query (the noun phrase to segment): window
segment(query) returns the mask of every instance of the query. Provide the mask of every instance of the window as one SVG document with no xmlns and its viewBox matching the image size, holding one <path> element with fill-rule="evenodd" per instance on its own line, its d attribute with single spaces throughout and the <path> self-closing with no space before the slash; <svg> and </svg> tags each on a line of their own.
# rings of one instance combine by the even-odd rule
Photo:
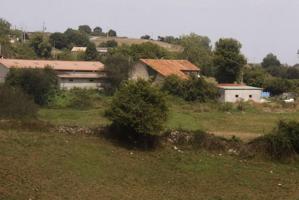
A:
<svg viewBox="0 0 299 200">
<path fill-rule="evenodd" d="M 236 98 L 239 98 L 239 95 L 235 95 Z"/>
<path fill-rule="evenodd" d="M 74 80 L 73 79 L 69 79 L 69 82 L 73 82 Z"/>
<path fill-rule="evenodd" d="M 249 98 L 252 98 L 254 96 L 250 95 L 249 94 Z"/>
<path fill-rule="evenodd" d="M 90 79 L 89 82 L 94 82 L 94 79 Z"/>
</svg>

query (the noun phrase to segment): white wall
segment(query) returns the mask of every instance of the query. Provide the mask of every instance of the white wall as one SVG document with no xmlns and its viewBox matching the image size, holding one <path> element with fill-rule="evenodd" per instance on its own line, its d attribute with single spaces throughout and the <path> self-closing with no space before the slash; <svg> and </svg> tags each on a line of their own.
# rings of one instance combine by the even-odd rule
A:
<svg viewBox="0 0 299 200">
<path fill-rule="evenodd" d="M 60 88 L 63 89 L 71 89 L 75 88 L 92 89 L 102 89 L 102 84 L 100 80 L 98 79 L 92 79 L 95 81 L 91 82 L 90 79 L 68 79 L 62 78 L 59 80 Z"/>
<path fill-rule="evenodd" d="M 235 103 L 235 102 L 243 100 L 244 101 L 248 101 L 250 100 L 256 102 L 260 102 L 261 100 L 261 98 L 262 90 L 236 90 L 230 89 L 232 90 L 225 89 L 227 90 L 221 89 L 220 88 L 220 92 L 221 98 L 220 96 L 220 101 L 225 102 L 230 102 Z"/>
<path fill-rule="evenodd" d="M 130 79 L 135 80 L 139 79 L 140 77 L 140 79 L 149 80 L 149 78 L 150 78 L 148 73 L 147 66 L 141 63 L 139 63 L 135 64 L 132 68 L 132 69 L 130 73 Z"/>
</svg>

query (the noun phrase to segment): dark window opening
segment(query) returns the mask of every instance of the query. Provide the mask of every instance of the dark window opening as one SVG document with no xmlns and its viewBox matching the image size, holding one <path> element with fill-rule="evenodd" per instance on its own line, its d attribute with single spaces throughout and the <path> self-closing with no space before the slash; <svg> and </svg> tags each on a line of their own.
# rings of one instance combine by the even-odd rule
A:
<svg viewBox="0 0 299 200">
<path fill-rule="evenodd" d="M 236 98 L 240 97 L 238 96 L 240 95 L 235 95 Z"/>
<path fill-rule="evenodd" d="M 69 79 L 69 82 L 73 82 L 74 80 L 73 79 Z"/>
<path fill-rule="evenodd" d="M 249 98 L 252 98 L 254 96 L 250 95 L 249 94 Z"/>
<path fill-rule="evenodd" d="M 89 82 L 94 82 L 94 80 L 92 79 L 90 79 Z"/>
</svg>

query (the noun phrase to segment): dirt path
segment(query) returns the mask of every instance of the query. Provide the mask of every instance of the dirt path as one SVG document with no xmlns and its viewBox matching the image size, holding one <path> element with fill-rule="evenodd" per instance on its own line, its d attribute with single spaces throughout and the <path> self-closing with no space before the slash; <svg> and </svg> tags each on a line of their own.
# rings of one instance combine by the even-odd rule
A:
<svg viewBox="0 0 299 200">
<path fill-rule="evenodd" d="M 247 142 L 256 138 L 262 136 L 262 134 L 249 133 L 239 132 L 210 132 L 210 133 L 215 135 L 218 136 L 226 138 L 230 138 L 234 136 L 235 136 L 246 142 Z"/>
</svg>

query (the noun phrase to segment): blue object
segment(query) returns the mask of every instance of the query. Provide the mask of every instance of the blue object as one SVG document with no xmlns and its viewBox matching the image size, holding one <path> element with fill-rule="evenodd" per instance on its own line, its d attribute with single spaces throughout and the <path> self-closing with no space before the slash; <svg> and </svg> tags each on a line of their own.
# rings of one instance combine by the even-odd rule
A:
<svg viewBox="0 0 299 200">
<path fill-rule="evenodd" d="M 262 96 L 261 94 L 262 98 L 269 98 L 270 96 L 270 92 L 262 92 Z"/>
</svg>

